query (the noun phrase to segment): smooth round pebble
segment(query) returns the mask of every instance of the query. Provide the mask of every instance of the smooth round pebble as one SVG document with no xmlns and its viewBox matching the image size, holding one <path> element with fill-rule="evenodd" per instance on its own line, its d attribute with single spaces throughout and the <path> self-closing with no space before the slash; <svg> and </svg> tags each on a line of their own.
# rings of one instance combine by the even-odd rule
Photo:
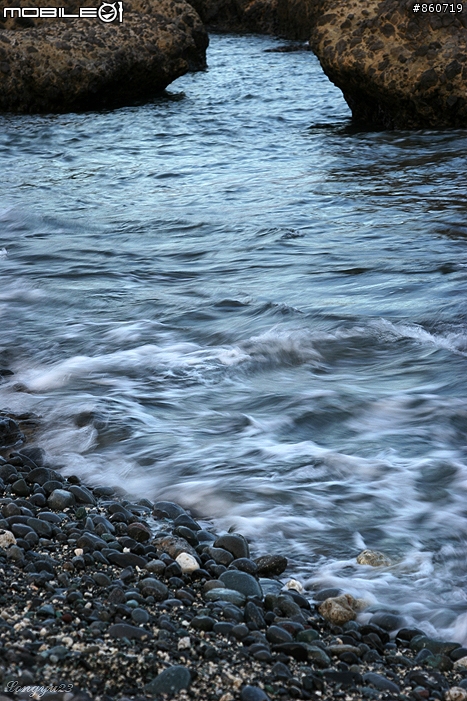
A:
<svg viewBox="0 0 467 701">
<path fill-rule="evenodd" d="M 269 697 L 261 688 L 253 686 L 247 685 L 242 690 L 240 697 L 241 701 L 270 701 Z"/>
<path fill-rule="evenodd" d="M 172 695 L 180 691 L 189 687 L 191 680 L 191 676 L 189 670 L 185 667 L 181 665 L 175 665 L 166 669 L 144 687 L 146 692 L 152 694 L 165 694 Z"/>
</svg>

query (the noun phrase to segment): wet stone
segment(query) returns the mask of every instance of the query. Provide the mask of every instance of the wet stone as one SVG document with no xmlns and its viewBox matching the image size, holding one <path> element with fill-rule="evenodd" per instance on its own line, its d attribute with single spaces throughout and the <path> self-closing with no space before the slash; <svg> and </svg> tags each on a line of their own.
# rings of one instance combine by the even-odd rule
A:
<svg viewBox="0 0 467 701">
<path fill-rule="evenodd" d="M 154 578 L 145 578 L 138 583 L 138 587 L 140 590 L 143 596 L 153 596 L 156 601 L 162 601 L 166 599 L 168 595 L 168 589 L 163 583 L 158 580 Z"/>
<path fill-rule="evenodd" d="M 418 652 L 425 648 L 434 654 L 448 655 L 456 649 L 461 647 L 460 643 L 439 640 L 423 635 L 413 636 L 410 642 L 410 647 L 413 651 Z"/>
<path fill-rule="evenodd" d="M 197 531 L 202 529 L 199 525 L 192 517 L 185 513 L 180 515 L 175 518 L 174 523 L 175 527 L 185 527 L 193 531 Z"/>
<path fill-rule="evenodd" d="M 265 621 L 263 613 L 261 609 L 251 601 L 246 603 L 245 608 L 244 618 L 246 623 L 253 623 L 260 629 L 265 627 Z"/>
<path fill-rule="evenodd" d="M 101 587 L 108 587 L 111 585 L 111 581 L 109 577 L 104 573 L 102 572 L 95 572 L 97 573 L 93 574 L 93 578 L 97 585 Z"/>
<path fill-rule="evenodd" d="M 361 686 L 363 681 L 361 674 L 355 672 L 349 671 L 344 671 L 326 670 L 323 672 L 323 676 L 326 680 L 335 684 L 339 684 L 343 688 L 349 688 L 357 685 Z"/>
<path fill-rule="evenodd" d="M 382 675 L 373 672 L 369 672 L 363 675 L 363 680 L 366 684 L 370 684 L 380 691 L 388 691 L 394 693 L 399 693 L 400 689 L 398 685 L 393 682 Z"/>
<path fill-rule="evenodd" d="M 19 496 L 26 497 L 30 495 L 30 489 L 25 480 L 23 479 L 19 479 L 14 482 L 11 486 L 13 493 Z"/>
<path fill-rule="evenodd" d="M 389 632 L 400 629 L 404 623 L 404 618 L 400 616 L 390 613 L 382 612 L 378 612 L 373 615 L 368 623 L 377 625 L 385 630 Z"/>
<path fill-rule="evenodd" d="M 301 631 L 299 631 L 296 637 L 297 642 L 302 642 L 311 643 L 320 638 L 318 631 L 311 628 Z"/>
<path fill-rule="evenodd" d="M 146 693 L 157 695 L 158 694 L 166 694 L 171 696 L 189 687 L 191 680 L 191 676 L 189 670 L 185 667 L 181 665 L 176 665 L 166 669 L 162 672 L 154 679 L 144 687 Z"/>
<path fill-rule="evenodd" d="M 32 484 L 37 484 L 42 485 L 49 480 L 51 475 L 50 470 L 44 467 L 37 467 L 29 472 L 26 476 L 26 481 Z"/>
<path fill-rule="evenodd" d="M 260 688 L 255 686 L 247 685 L 242 690 L 240 697 L 241 701 L 270 701 L 270 697 Z"/>
<path fill-rule="evenodd" d="M 289 679 L 292 675 L 289 669 L 283 662 L 278 662 L 272 667 L 271 672 L 277 680 L 284 680 Z"/>
<path fill-rule="evenodd" d="M 176 519 L 180 515 L 186 513 L 184 509 L 178 505 L 174 503 L 165 501 L 159 501 L 154 504 L 154 509 L 153 513 L 156 517 L 161 518 L 168 518 L 172 520 Z"/>
<path fill-rule="evenodd" d="M 315 658 L 310 656 L 306 644 L 291 642 L 287 642 L 273 645 L 273 652 L 280 652 L 292 657 L 298 661 L 303 662 L 307 661 L 309 657 L 316 662 Z M 323 666 L 330 664 L 330 660 L 324 652 L 318 648 L 315 648 L 327 658 L 326 662 Z"/>
<path fill-rule="evenodd" d="M 249 629 L 245 624 L 241 623 L 240 623 L 232 627 L 231 633 L 236 639 L 241 640 L 245 639 L 249 634 Z"/>
<path fill-rule="evenodd" d="M 109 627 L 108 632 L 109 635 L 114 638 L 127 638 L 128 640 L 135 639 L 142 639 L 152 637 L 152 633 L 149 631 L 142 628 L 123 623 L 119 623 L 113 625 Z"/>
<path fill-rule="evenodd" d="M 16 467 L 8 463 L 0 464 L 0 478 L 4 481 L 9 482 L 10 478 L 17 477 L 18 473 Z"/>
<path fill-rule="evenodd" d="M 242 606 L 245 602 L 246 597 L 242 593 L 237 591 L 237 590 L 225 588 L 217 588 L 217 587 L 208 591 L 205 595 L 205 599 L 208 601 L 225 601 L 231 603 L 235 605 Z"/>
<path fill-rule="evenodd" d="M 74 504 L 75 500 L 73 495 L 69 491 L 61 489 L 55 489 L 48 498 L 47 502 L 49 507 L 54 510 L 58 511 L 62 511 L 66 508 Z"/>
<path fill-rule="evenodd" d="M 263 592 L 257 580 L 251 575 L 244 572 L 232 570 L 228 570 L 220 575 L 219 578 L 227 588 L 234 589 L 241 593 L 246 597 L 251 596 L 255 596 L 261 599 L 263 598 Z"/>
<path fill-rule="evenodd" d="M 131 614 L 131 618 L 136 625 L 144 624 L 148 622 L 150 618 L 149 613 L 145 609 L 139 608 L 134 608 Z"/>
<path fill-rule="evenodd" d="M 42 519 L 36 518 L 27 518 L 27 525 L 34 529 L 35 532 L 42 536 L 49 537 L 52 533 L 52 526 L 46 521 Z"/>
<path fill-rule="evenodd" d="M 7 416 L 0 416 L 0 448 L 7 448 L 16 445 L 24 440 L 24 436 L 20 429 L 18 424 L 14 420 Z"/>
<path fill-rule="evenodd" d="M 258 568 L 258 575 L 268 577 L 275 574 L 277 576 L 283 573 L 287 567 L 288 562 L 286 557 L 279 555 L 266 555 L 256 559 L 255 562 Z"/>
<path fill-rule="evenodd" d="M 233 561 L 234 557 L 231 553 L 224 549 L 216 547 L 209 547 L 206 552 L 216 563 L 222 565 L 227 566 Z"/>
<path fill-rule="evenodd" d="M 214 548 L 222 548 L 232 554 L 234 559 L 245 558 L 249 558 L 249 547 L 245 538 L 239 534 L 225 534 L 216 539 L 214 543 Z"/>
<path fill-rule="evenodd" d="M 426 659 L 425 663 L 428 667 L 442 671 L 450 671 L 453 667 L 453 663 L 451 659 L 447 655 L 439 654 L 434 654 Z"/>
<path fill-rule="evenodd" d="M 251 560 L 247 558 L 240 558 L 235 560 L 229 565 L 229 569 L 237 569 L 247 573 L 253 575 L 257 574 L 258 569 L 255 563 Z"/>
<path fill-rule="evenodd" d="M 216 620 L 209 616 L 205 616 L 199 615 L 201 616 L 196 616 L 191 620 L 190 624 L 195 630 L 209 631 L 213 630 L 213 629 L 216 624 Z"/>
<path fill-rule="evenodd" d="M 94 505 L 96 504 L 96 500 L 91 491 L 85 487 L 76 485 L 70 485 L 68 488 L 69 491 L 74 497 L 78 503 Z"/>
<path fill-rule="evenodd" d="M 43 489 L 46 494 L 46 495 L 50 495 L 54 490 L 63 488 L 63 484 L 60 481 L 56 480 L 49 480 L 42 485 Z"/>
<path fill-rule="evenodd" d="M 146 570 L 152 573 L 159 575 L 163 573 L 164 572 L 166 568 L 166 564 L 160 560 L 155 559 L 148 562 L 145 566 Z"/>
<path fill-rule="evenodd" d="M 267 640 L 271 643 L 276 644 L 293 641 L 293 637 L 288 631 L 281 627 L 275 625 L 271 625 L 266 632 L 266 636 Z"/>
<path fill-rule="evenodd" d="M 123 568 L 129 567 L 129 566 L 133 567 L 137 566 L 143 568 L 146 564 L 146 560 L 142 557 L 133 553 L 118 552 L 117 550 L 110 550 L 106 549 L 103 554 L 111 563 Z"/>
<path fill-rule="evenodd" d="M 136 542 L 143 543 L 147 542 L 151 538 L 151 533 L 150 529 L 146 526 L 140 523 L 134 522 L 136 523 L 131 523 L 128 527 L 128 534 L 130 538 L 133 538 Z"/>
</svg>

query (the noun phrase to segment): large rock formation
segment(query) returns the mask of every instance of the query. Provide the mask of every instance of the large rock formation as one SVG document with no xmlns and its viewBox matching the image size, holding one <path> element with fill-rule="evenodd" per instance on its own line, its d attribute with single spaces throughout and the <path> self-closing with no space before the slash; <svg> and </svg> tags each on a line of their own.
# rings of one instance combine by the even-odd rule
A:
<svg viewBox="0 0 467 701">
<path fill-rule="evenodd" d="M 268 34 L 274 34 L 278 32 L 277 13 L 278 0 L 189 0 L 200 16 L 203 22 L 217 31 L 234 32 L 252 32 Z"/>
<path fill-rule="evenodd" d="M 461 13 L 413 12 L 414 3 L 391 0 L 368 0 L 364 4 L 358 0 L 319 0 L 320 13 L 311 36 L 311 44 L 326 74 L 342 91 L 352 111 L 354 121 L 362 124 L 394 128 L 467 127 L 467 4 Z"/>
<path fill-rule="evenodd" d="M 204 68 L 206 64 L 205 53 L 208 42 L 207 34 L 197 13 L 185 0 L 124 0 L 121 23 L 118 2 L 106 3 L 101 0 L 8 0 L 1 9 L 0 36 L 0 109 L 15 112 L 62 112 L 126 104 L 134 100 L 151 97 L 185 72 Z M 65 8 L 66 14 L 80 13 L 80 8 L 99 8 L 105 5 L 101 13 L 104 19 L 84 17 L 74 18 L 33 17 L 40 11 L 33 8 Z M 5 22 L 4 8 L 22 6 L 21 18 L 16 10 L 14 20 L 9 12 Z M 105 21 L 116 13 L 114 21 Z"/>
</svg>

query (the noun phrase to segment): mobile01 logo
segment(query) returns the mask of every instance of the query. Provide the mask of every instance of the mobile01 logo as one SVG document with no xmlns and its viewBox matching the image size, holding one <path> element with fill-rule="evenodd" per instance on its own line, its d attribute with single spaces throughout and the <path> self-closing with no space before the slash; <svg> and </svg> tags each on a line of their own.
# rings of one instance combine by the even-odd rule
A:
<svg viewBox="0 0 467 701">
<path fill-rule="evenodd" d="M 68 13 L 65 7 L 43 7 L 39 8 L 35 7 L 12 7 L 4 8 L 3 15 L 5 19 L 9 17 L 16 18 L 42 19 L 53 18 L 78 19 L 82 18 L 99 19 L 104 23 L 108 23 L 116 21 L 123 22 L 123 2 L 119 1 L 112 3 L 105 2 L 98 7 L 81 7 L 74 13 Z"/>
</svg>

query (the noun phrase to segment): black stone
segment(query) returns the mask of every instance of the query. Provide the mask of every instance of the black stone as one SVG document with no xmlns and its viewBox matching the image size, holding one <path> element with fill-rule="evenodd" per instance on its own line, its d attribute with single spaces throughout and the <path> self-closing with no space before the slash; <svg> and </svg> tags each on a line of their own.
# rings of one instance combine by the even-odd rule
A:
<svg viewBox="0 0 467 701">
<path fill-rule="evenodd" d="M 144 687 L 146 693 L 153 695 L 165 694 L 172 696 L 184 689 L 188 688 L 191 682 L 191 676 L 189 670 L 185 667 L 180 665 L 176 665 L 166 669 L 162 672 L 154 679 Z"/>
<path fill-rule="evenodd" d="M 138 627 L 123 623 L 119 623 L 111 626 L 108 630 L 108 634 L 112 637 L 116 638 L 139 639 L 149 638 L 153 637 L 151 631 Z"/>
<path fill-rule="evenodd" d="M 242 690 L 240 697 L 241 701 L 270 701 L 269 697 L 261 688 L 253 686 L 247 685 Z"/>
</svg>

